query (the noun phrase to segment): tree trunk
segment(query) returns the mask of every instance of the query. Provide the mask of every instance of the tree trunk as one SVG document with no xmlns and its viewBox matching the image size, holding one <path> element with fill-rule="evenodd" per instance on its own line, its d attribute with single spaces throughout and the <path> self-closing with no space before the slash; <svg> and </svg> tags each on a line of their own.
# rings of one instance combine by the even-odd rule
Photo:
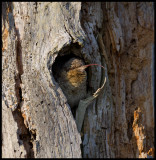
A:
<svg viewBox="0 0 156 160">
<path fill-rule="evenodd" d="M 92 158 L 115 158 L 119 157 L 123 158 L 146 157 L 154 156 L 154 65 L 154 4 L 150 2 L 136 2 L 132 3 L 124 2 L 20 2 L 2 2 L 2 9 L 2 84 L 2 158 L 9 158 L 30 157 L 39 158 L 73 158 L 85 157 Z M 97 64 L 105 66 L 104 70 L 97 66 L 92 66 L 87 69 L 87 96 L 93 94 L 102 84 L 106 76 L 107 80 L 105 89 L 87 108 L 81 133 L 78 132 L 75 120 L 75 115 L 68 103 L 67 99 L 54 74 L 60 73 L 59 67 L 72 57 L 78 57 L 86 64 Z"/>
</svg>

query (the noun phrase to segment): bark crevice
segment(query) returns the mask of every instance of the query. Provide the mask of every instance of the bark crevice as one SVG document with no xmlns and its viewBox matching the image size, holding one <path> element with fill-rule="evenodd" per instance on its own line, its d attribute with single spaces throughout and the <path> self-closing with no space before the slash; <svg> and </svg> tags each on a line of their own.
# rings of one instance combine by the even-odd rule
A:
<svg viewBox="0 0 156 160">
<path fill-rule="evenodd" d="M 29 132 L 29 128 L 26 127 L 24 123 L 24 118 L 21 111 L 21 108 L 23 104 L 23 100 L 22 93 L 21 85 L 22 83 L 21 76 L 23 73 L 22 55 L 22 47 L 20 38 L 20 34 L 18 28 L 15 27 L 16 38 L 16 62 L 17 72 L 18 72 L 15 76 L 15 91 L 17 99 L 17 108 L 14 109 L 12 113 L 14 119 L 17 124 L 18 127 L 17 132 L 17 137 L 19 145 L 23 145 L 26 151 L 25 159 L 26 158 L 34 158 L 34 155 L 33 146 L 31 133 Z M 21 154 L 23 153 L 22 151 Z"/>
</svg>

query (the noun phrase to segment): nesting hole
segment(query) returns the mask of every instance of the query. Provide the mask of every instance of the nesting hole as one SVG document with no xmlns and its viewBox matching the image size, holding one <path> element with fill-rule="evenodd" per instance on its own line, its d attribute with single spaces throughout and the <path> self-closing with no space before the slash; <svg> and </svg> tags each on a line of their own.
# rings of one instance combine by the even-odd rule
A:
<svg viewBox="0 0 156 160">
<path fill-rule="evenodd" d="M 62 56 L 58 55 L 55 60 L 55 61 L 52 66 L 52 71 L 55 81 L 59 84 L 58 82 L 59 76 L 61 70 L 64 66 L 64 64 L 72 58 L 78 58 L 80 57 L 73 55 L 75 54 L 69 53 L 71 54 L 64 55 Z M 75 108 L 71 108 L 72 113 L 75 119 L 77 106 L 73 107 Z M 61 88 L 63 92 L 65 91 Z M 65 93 L 64 95 L 66 96 Z"/>
<path fill-rule="evenodd" d="M 64 64 L 72 58 L 78 58 L 83 60 L 84 61 L 81 55 L 81 48 L 78 47 L 80 46 L 75 45 L 77 46 L 68 47 L 59 52 L 52 66 L 52 74 L 56 82 L 58 82 L 60 72 L 64 66 Z M 78 106 L 76 106 L 73 108 L 72 106 L 71 110 L 74 117 L 75 119 L 76 114 L 76 110 Z M 87 75 L 88 77 L 88 69 L 86 69 Z M 87 81 L 86 85 L 88 85 L 88 83 Z M 64 92 L 62 88 L 61 88 L 63 92 Z M 64 95 L 66 96 L 65 93 Z M 87 80 L 88 82 L 88 78 Z M 59 86 L 59 83 L 58 84 Z"/>
</svg>

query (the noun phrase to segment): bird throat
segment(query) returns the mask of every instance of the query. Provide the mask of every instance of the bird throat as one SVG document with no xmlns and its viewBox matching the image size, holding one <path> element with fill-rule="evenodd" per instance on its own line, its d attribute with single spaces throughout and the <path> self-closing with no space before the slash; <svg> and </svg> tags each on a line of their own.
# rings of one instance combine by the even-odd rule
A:
<svg viewBox="0 0 156 160">
<path fill-rule="evenodd" d="M 77 68 L 72 70 L 71 70 L 67 72 L 67 78 L 70 84 L 74 87 L 78 87 L 82 85 L 82 84 L 86 82 L 87 78 L 87 74 L 85 70 L 79 70 L 79 68 Z"/>
<path fill-rule="evenodd" d="M 67 78 L 70 84 L 74 87 L 79 87 L 79 86 L 83 84 L 81 83 L 86 83 L 87 78 L 87 74 L 85 70 L 86 68 L 90 66 L 97 65 L 103 68 L 106 68 L 101 65 L 97 64 L 87 64 L 89 65 L 84 65 L 80 67 L 76 68 L 73 69 L 68 71 L 67 74 Z"/>
</svg>

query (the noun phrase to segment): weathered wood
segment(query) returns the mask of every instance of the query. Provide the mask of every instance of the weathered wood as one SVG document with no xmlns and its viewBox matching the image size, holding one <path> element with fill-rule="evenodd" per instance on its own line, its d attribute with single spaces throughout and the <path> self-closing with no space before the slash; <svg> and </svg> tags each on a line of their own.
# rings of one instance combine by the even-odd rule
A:
<svg viewBox="0 0 156 160">
<path fill-rule="evenodd" d="M 125 158 L 144 157 L 153 156 L 154 146 L 154 109 L 153 74 L 154 36 L 154 4 L 150 2 L 65 2 L 2 2 L 2 39 L 3 43 L 2 50 L 2 150 L 2 157 L 7 158 L 31 157 L 40 158 L 78 158 L 82 157 L 97 158 L 111 158 L 118 157 Z M 57 82 L 54 78 L 52 68 L 58 57 L 72 54 L 80 58 L 87 64 L 97 64 L 105 66 L 105 71 L 97 66 L 93 66 L 88 69 L 88 83 L 87 87 L 88 95 L 92 95 L 102 84 L 106 76 L 107 82 L 105 88 L 99 96 L 87 108 L 82 129 L 80 135 L 77 129 L 76 123 L 66 98 L 62 90 Z"/>
</svg>

